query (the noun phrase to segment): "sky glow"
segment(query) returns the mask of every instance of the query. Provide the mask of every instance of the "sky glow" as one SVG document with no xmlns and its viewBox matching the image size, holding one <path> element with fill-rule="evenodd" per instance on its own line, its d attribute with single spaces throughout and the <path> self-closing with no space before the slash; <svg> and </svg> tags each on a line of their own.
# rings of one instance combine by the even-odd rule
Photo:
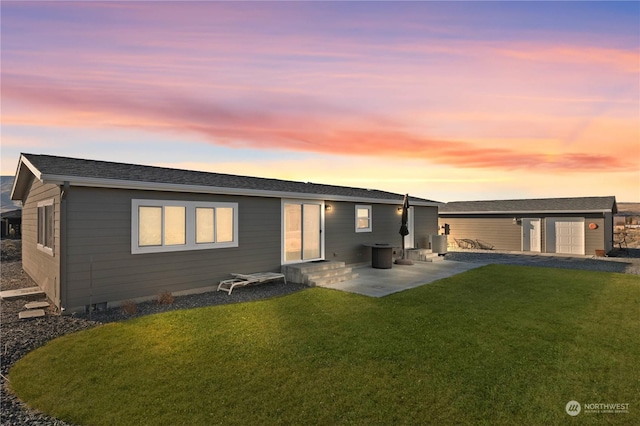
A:
<svg viewBox="0 0 640 426">
<path fill-rule="evenodd" d="M 615 195 L 621 202 L 640 202 L 640 2 L 45 2 L 1 2 L 2 175 L 14 174 L 20 151 L 382 189 L 442 201 L 544 197 Z"/>
</svg>

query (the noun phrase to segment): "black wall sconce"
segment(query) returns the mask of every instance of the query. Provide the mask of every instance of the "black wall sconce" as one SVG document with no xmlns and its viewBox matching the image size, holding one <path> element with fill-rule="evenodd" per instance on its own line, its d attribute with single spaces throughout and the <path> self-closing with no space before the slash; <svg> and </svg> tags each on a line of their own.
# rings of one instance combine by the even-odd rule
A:
<svg viewBox="0 0 640 426">
<path fill-rule="evenodd" d="M 325 206 L 325 211 L 330 211 L 332 210 L 332 206 L 327 204 Z"/>
</svg>

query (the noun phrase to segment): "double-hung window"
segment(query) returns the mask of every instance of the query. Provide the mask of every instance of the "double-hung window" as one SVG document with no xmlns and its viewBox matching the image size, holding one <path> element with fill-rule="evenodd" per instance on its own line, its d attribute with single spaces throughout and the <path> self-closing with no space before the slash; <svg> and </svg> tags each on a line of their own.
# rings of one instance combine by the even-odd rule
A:
<svg viewBox="0 0 640 426">
<path fill-rule="evenodd" d="M 355 232 L 372 232 L 372 207 L 369 205 L 356 205 L 355 210 Z"/>
<path fill-rule="evenodd" d="M 132 202 L 132 254 L 236 247 L 238 246 L 238 203 L 225 203 L 149 200 L 134 200 Z"/>
<path fill-rule="evenodd" d="M 54 240 L 54 204 L 53 199 L 49 200 L 43 201 L 37 204 L 37 248 L 53 256 Z"/>
</svg>

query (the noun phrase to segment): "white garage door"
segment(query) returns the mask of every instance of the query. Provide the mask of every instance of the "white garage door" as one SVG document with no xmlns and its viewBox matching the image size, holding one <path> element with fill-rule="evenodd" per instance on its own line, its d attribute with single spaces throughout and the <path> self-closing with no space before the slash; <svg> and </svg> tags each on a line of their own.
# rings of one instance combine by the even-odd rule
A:
<svg viewBox="0 0 640 426">
<path fill-rule="evenodd" d="M 573 254 L 585 255 L 584 226 L 584 218 L 547 218 L 547 251 L 553 251 L 554 248 L 556 253 Z"/>
</svg>

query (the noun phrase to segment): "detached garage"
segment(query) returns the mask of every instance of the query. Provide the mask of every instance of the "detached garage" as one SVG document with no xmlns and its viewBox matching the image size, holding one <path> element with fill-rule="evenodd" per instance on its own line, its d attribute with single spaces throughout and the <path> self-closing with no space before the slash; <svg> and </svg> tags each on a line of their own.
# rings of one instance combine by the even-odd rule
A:
<svg viewBox="0 0 640 426">
<path fill-rule="evenodd" d="M 613 217 L 617 210 L 615 196 L 595 197 L 478 201 L 451 202 L 439 208 L 439 226 L 449 225 L 449 248 L 453 249 L 461 247 L 468 248 L 491 248 L 496 250 L 553 253 L 580 255 L 592 255 L 601 250 L 607 252 L 612 249 L 613 231 Z"/>
</svg>

